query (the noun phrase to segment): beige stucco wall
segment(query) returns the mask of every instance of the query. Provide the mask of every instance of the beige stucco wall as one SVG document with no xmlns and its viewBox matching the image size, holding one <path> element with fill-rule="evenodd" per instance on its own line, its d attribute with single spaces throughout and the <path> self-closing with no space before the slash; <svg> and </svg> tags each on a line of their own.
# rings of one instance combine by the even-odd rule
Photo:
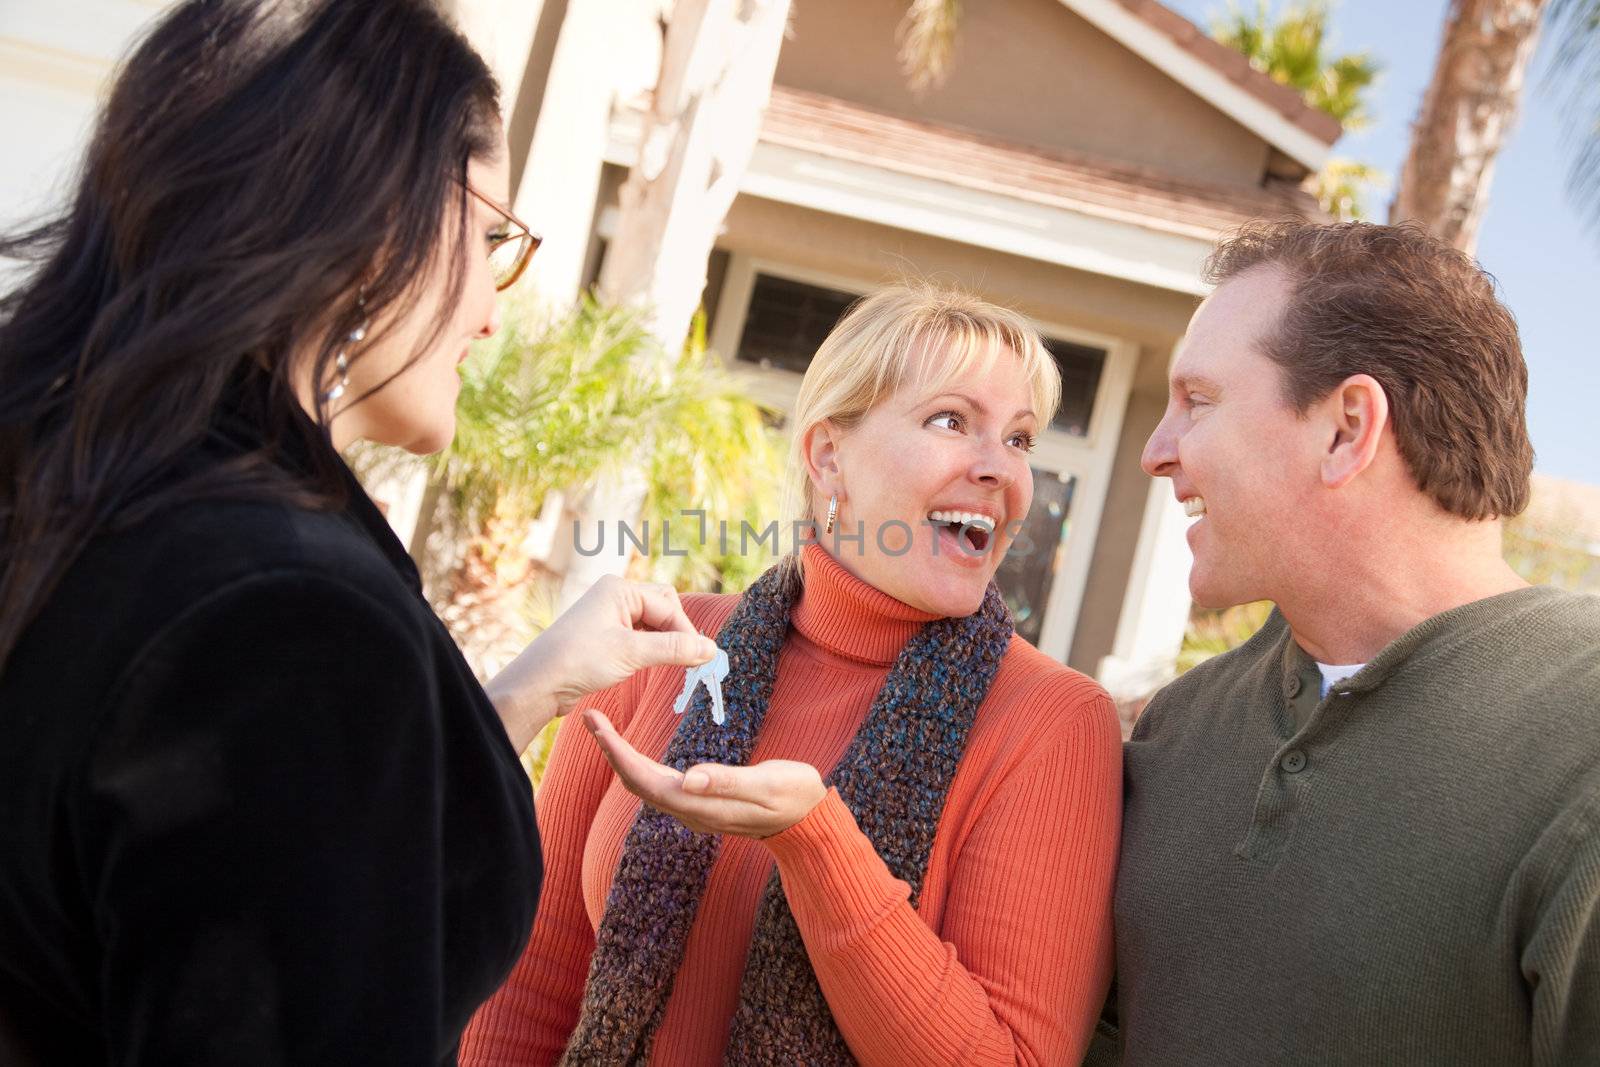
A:
<svg viewBox="0 0 1600 1067">
<path fill-rule="evenodd" d="M 914 273 L 968 287 L 1044 321 L 1113 335 L 1166 350 L 1183 329 L 1194 303 L 1186 296 L 917 233 L 862 222 L 741 195 L 731 209 L 717 247 L 819 272 L 837 275 L 869 284 L 890 281 Z"/>
<path fill-rule="evenodd" d="M 1059 0 L 1012 0 L 962 3 L 962 18 L 950 76 L 943 85 L 918 95 L 911 90 L 897 63 L 896 30 L 908 5 L 905 0 L 805 0 L 794 5 L 792 33 L 780 52 L 777 83 L 839 97 L 894 114 L 983 131 L 998 138 L 1160 168 L 1195 179 L 1251 186 L 1260 182 L 1270 150 L 1264 141 L 1067 9 Z"/>
</svg>

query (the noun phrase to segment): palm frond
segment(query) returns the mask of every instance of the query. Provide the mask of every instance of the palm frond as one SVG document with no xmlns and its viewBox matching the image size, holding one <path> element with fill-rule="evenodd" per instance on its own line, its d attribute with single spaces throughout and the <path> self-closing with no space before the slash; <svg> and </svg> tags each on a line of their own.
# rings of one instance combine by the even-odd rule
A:
<svg viewBox="0 0 1600 1067">
<path fill-rule="evenodd" d="M 1327 5 L 1317 0 L 1309 0 L 1301 6 L 1291 5 L 1285 8 L 1276 24 L 1268 28 L 1268 73 L 1281 82 L 1304 93 L 1312 92 L 1322 80 L 1328 65 L 1324 58 L 1323 48 L 1327 25 Z"/>
<path fill-rule="evenodd" d="M 635 313 L 607 309 L 587 300 L 567 316 L 550 321 L 524 311 L 509 316 L 513 321 L 494 343 L 475 352 L 463 367 L 455 440 L 434 461 L 435 472 L 465 510 L 509 503 L 531 517 L 550 488 L 584 483 L 630 458 L 618 443 L 636 439 L 668 390 L 643 371 L 659 362 L 657 348 Z"/>
<path fill-rule="evenodd" d="M 741 391 L 706 353 L 704 315 L 697 314 L 689 343 L 676 358 L 669 358 L 646 330 L 638 310 L 606 308 L 587 298 L 570 314 L 550 321 L 527 313 L 515 315 L 499 341 L 474 353 L 463 368 L 455 441 L 435 459 L 435 476 L 443 481 L 466 528 L 480 527 L 492 516 L 512 527 L 537 515 L 549 490 L 577 488 L 639 462 L 642 443 L 649 442 L 643 519 L 651 520 L 649 572 L 681 589 L 740 588 L 763 569 L 766 557 L 738 552 L 738 522 L 776 517 L 783 451 L 764 410 Z M 724 518 L 735 528 L 733 551 L 722 551 L 720 537 L 700 538 L 682 512 L 703 510 L 714 533 Z M 664 541 L 666 520 L 674 527 L 669 556 Z"/>
<path fill-rule="evenodd" d="M 898 28 L 899 58 L 903 72 L 914 89 L 921 90 L 941 84 L 947 75 L 953 56 L 961 15 L 961 0 L 912 0 Z"/>
<path fill-rule="evenodd" d="M 1267 62 L 1267 30 L 1271 20 L 1266 0 L 1258 0 L 1255 12 L 1248 12 L 1238 6 L 1236 0 L 1231 0 L 1224 15 L 1213 18 L 1210 29 L 1211 36 L 1216 40 L 1239 52 L 1260 69 L 1264 69 Z"/>
<path fill-rule="evenodd" d="M 1549 83 L 1562 95 L 1566 113 L 1565 137 L 1574 155 L 1568 174 L 1568 191 L 1586 224 L 1600 235 L 1600 0 L 1552 0 L 1546 14 L 1545 32 L 1555 48 L 1548 74 Z"/>
<path fill-rule="evenodd" d="M 1299 91 L 1309 104 L 1339 120 L 1348 129 L 1358 129 L 1372 121 L 1365 102 L 1381 71 L 1381 65 L 1367 52 L 1328 55 L 1331 4 L 1326 0 L 1306 0 L 1287 4 L 1275 18 L 1266 0 L 1259 0 L 1252 11 L 1231 3 L 1225 14 L 1212 20 L 1210 31 L 1213 38 L 1243 54 L 1253 66 L 1282 84 Z"/>
<path fill-rule="evenodd" d="M 1360 129 L 1370 124 L 1371 116 L 1366 107 L 1366 94 L 1376 83 L 1381 67 L 1369 54 L 1362 52 L 1339 56 L 1326 65 L 1319 79 L 1310 91 L 1309 101 L 1312 105 L 1339 120 L 1346 130 Z"/>
<path fill-rule="evenodd" d="M 1366 206 L 1372 196 L 1386 190 L 1389 185 L 1389 176 L 1370 165 L 1350 159 L 1336 157 L 1328 160 L 1316 179 L 1314 192 L 1322 209 L 1330 216 L 1341 221 L 1361 220 L 1367 217 Z"/>
<path fill-rule="evenodd" d="M 634 563 L 631 572 L 691 590 L 742 590 L 768 565 L 767 553 L 743 551 L 736 534 L 742 520 L 755 527 L 777 514 L 783 445 L 767 423 L 771 414 L 748 398 L 705 351 L 704 314 L 698 315 L 691 342 L 674 358 L 644 328 L 642 310 L 606 308 L 587 298 L 566 315 L 550 316 L 527 306 L 508 308 L 507 323 L 495 340 L 477 347 L 462 368 L 455 437 L 449 449 L 427 461 L 378 447 L 356 449 L 350 457 L 364 481 L 402 475 L 426 462 L 447 506 L 438 509 L 424 567 L 431 601 L 480 676 L 491 676 L 548 624 L 555 612 L 557 582 L 529 552 L 528 537 L 552 490 L 576 492 L 630 467 L 644 475 L 647 491 L 643 517 L 652 519 L 649 556 Z M 727 518 L 735 530 L 729 550 L 715 537 L 692 537 L 680 511 L 703 508 L 713 531 Z M 547 736 L 524 757 L 536 778 Z M 671 554 L 666 553 L 661 518 L 674 520 Z"/>
</svg>

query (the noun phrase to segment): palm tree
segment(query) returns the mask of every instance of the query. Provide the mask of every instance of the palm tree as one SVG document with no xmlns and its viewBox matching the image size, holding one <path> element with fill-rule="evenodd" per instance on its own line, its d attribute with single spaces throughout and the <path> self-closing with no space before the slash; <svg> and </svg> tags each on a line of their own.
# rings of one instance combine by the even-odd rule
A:
<svg viewBox="0 0 1600 1067">
<path fill-rule="evenodd" d="M 1516 118 L 1527 68 L 1535 49 L 1547 0 L 1451 0 L 1446 13 L 1443 37 L 1432 77 L 1423 99 L 1390 213 L 1390 222 L 1415 221 L 1459 249 L 1472 252 L 1491 187 L 1493 164 Z"/>
<path fill-rule="evenodd" d="M 1366 218 L 1366 201 L 1370 192 L 1383 189 L 1389 184 L 1387 175 L 1368 164 L 1352 159 L 1336 157 L 1328 160 L 1314 181 L 1313 192 L 1324 211 L 1334 218 L 1344 221 Z"/>
<path fill-rule="evenodd" d="M 1372 119 L 1366 99 L 1382 68 L 1365 52 L 1328 55 L 1327 46 L 1330 7 L 1325 0 L 1313 0 L 1287 5 L 1275 21 L 1266 0 L 1259 0 L 1253 11 L 1232 4 L 1226 14 L 1212 23 L 1211 34 L 1216 40 L 1244 54 L 1255 69 L 1300 92 L 1307 103 L 1340 121 L 1346 130 L 1357 130 L 1369 125 Z M 1332 158 L 1317 177 L 1314 191 L 1322 208 L 1337 219 L 1363 218 L 1367 189 L 1383 186 L 1387 177 L 1367 164 L 1344 158 Z"/>
<path fill-rule="evenodd" d="M 634 576 L 672 583 L 681 589 L 742 588 L 765 564 L 758 553 L 747 557 L 715 536 L 702 540 L 682 512 L 696 510 L 760 528 L 757 517 L 775 515 L 782 464 L 781 447 L 763 409 L 743 395 L 709 358 L 702 343 L 690 343 L 670 357 L 662 352 L 636 310 L 604 307 L 587 298 L 568 314 L 550 320 L 516 308 L 495 340 L 477 349 L 463 366 L 455 436 L 448 449 L 425 462 L 388 450 L 368 449 L 355 458 L 363 477 L 381 477 L 408 463 L 426 462 L 441 493 L 437 534 L 423 563 L 430 598 L 478 673 L 490 675 L 519 651 L 555 614 L 555 594 L 527 544 L 530 529 L 563 490 L 601 478 L 636 460 L 635 442 L 648 438 L 659 441 L 642 471 L 644 517 L 649 519 L 650 554 L 637 561 Z M 662 554 L 663 519 L 673 519 L 672 555 Z M 553 538 L 566 541 L 571 530 L 563 524 Z M 615 551 L 616 533 L 610 529 L 608 550 Z M 594 543 L 592 527 L 583 542 Z"/>
<path fill-rule="evenodd" d="M 1265 0 L 1259 0 L 1254 11 L 1247 11 L 1232 3 L 1226 15 L 1211 24 L 1213 38 L 1244 54 L 1254 67 L 1281 83 L 1299 91 L 1309 104 L 1337 119 L 1348 131 L 1363 128 L 1372 122 L 1364 97 L 1380 72 L 1380 66 L 1365 52 L 1329 56 L 1325 50 L 1330 9 L 1326 0 L 1312 0 L 1287 6 L 1275 21 Z"/>
<path fill-rule="evenodd" d="M 640 132 L 639 154 L 620 192 L 617 223 L 595 288 L 603 304 L 633 308 L 663 355 L 681 347 L 705 287 L 708 262 L 718 232 L 754 152 L 788 18 L 790 0 L 677 0 L 664 22 L 660 70 Z M 635 459 L 588 485 L 581 510 L 588 523 L 610 528 L 637 521 L 645 492 L 643 474 L 659 444 L 671 437 L 631 437 Z M 574 561 L 563 581 L 560 604 L 569 605 L 602 575 L 620 571 L 621 560 L 596 557 Z"/>
<path fill-rule="evenodd" d="M 1413 135 L 1389 218 L 1392 222 L 1415 221 L 1455 247 L 1472 252 L 1492 185 L 1493 165 L 1515 121 L 1530 64 L 1542 31 L 1552 34 L 1558 45 L 1550 73 L 1558 85 L 1565 81 L 1571 129 L 1578 146 L 1568 186 L 1591 225 L 1600 221 L 1600 18 L 1600 0 L 1451 0 L 1446 12 L 1441 45 L 1432 77 L 1413 126 Z"/>
<path fill-rule="evenodd" d="M 1576 151 L 1569 173 L 1568 189 L 1576 206 L 1594 231 L 1600 232 L 1600 0 L 1551 0 L 1546 19 L 1557 48 L 1551 70 L 1552 77 L 1565 84 L 1568 107 L 1569 129 Z"/>
</svg>

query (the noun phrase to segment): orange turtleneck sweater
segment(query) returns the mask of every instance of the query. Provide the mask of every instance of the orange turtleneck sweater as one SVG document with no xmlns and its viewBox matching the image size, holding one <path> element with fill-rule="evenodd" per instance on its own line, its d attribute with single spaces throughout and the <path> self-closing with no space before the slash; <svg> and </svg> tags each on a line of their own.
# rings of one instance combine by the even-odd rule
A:
<svg viewBox="0 0 1600 1067">
<path fill-rule="evenodd" d="M 794 827 L 765 840 L 726 837 L 716 858 L 651 1052 L 652 1065 L 708 1065 L 721 1063 L 760 895 L 775 864 L 833 1016 L 857 1060 L 868 1065 L 1075 1063 L 1081 1059 L 1109 983 L 1112 958 L 1111 903 L 1120 825 L 1120 734 L 1112 706 L 1099 686 L 1014 636 L 974 724 L 940 818 L 919 904 L 911 908 L 907 884 L 893 877 L 834 790 Z M 625 839 L 641 803 L 623 788 L 574 714 L 560 729 L 536 800 L 547 873 L 530 943 L 504 988 L 481 1008 L 462 1041 L 461 1062 L 472 1065 L 551 1064 L 558 1060 L 577 1018 L 596 932 Z M 784 757 L 830 769 L 843 754 L 904 643 L 932 617 L 851 576 L 814 543 L 803 551 L 805 580 L 752 761 Z M 671 707 L 684 679 L 682 669 L 649 669 L 591 699 L 639 751 L 659 759 L 679 721 Z M 690 595 L 684 609 L 701 632 L 715 636 L 738 602 L 735 595 Z"/>
</svg>

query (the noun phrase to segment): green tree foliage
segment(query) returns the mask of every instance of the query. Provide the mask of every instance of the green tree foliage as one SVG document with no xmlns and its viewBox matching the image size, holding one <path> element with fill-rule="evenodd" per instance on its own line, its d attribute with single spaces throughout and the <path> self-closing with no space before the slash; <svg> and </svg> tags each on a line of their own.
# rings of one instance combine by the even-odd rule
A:
<svg viewBox="0 0 1600 1067">
<path fill-rule="evenodd" d="M 778 518 L 778 488 L 782 475 L 782 444 L 765 410 L 747 398 L 707 351 L 703 314 L 697 316 L 690 342 L 674 358 L 662 353 L 634 310 L 609 309 L 587 298 L 568 314 L 553 318 L 511 308 L 505 327 L 462 365 L 454 443 L 428 462 L 443 494 L 443 568 L 431 590 L 433 603 L 478 671 L 491 674 L 554 620 L 558 580 L 528 556 L 527 534 L 551 492 L 583 486 L 638 459 L 637 442 L 653 442 L 642 518 L 650 523 L 650 553 L 631 561 L 629 575 L 667 582 L 682 590 L 743 590 L 769 562 L 753 543 L 745 554 L 735 532 L 725 553 L 717 533 L 719 520 L 757 525 Z M 558 723 L 552 723 L 523 754 L 523 764 L 535 783 L 541 778 Z M 705 511 L 711 535 L 702 541 L 697 523 L 681 515 L 686 509 Z M 398 459 L 367 457 L 363 466 L 372 475 Z M 662 520 L 673 522 L 667 556 Z M 571 536 L 571 526 L 554 532 L 557 541 Z"/>
<path fill-rule="evenodd" d="M 1330 55 L 1328 48 L 1329 4 L 1323 0 L 1304 0 L 1288 3 L 1275 20 L 1266 0 L 1259 0 L 1252 11 L 1231 3 L 1226 15 L 1212 20 L 1212 37 L 1245 55 L 1252 65 L 1280 83 L 1299 91 L 1309 104 L 1340 121 L 1348 131 L 1369 126 L 1372 118 L 1365 99 L 1382 68 L 1367 52 Z"/>
<path fill-rule="evenodd" d="M 1333 158 L 1328 160 L 1314 181 L 1313 192 L 1322 208 L 1331 216 L 1344 222 L 1364 218 L 1365 204 L 1369 195 L 1386 190 L 1389 184 L 1386 174 L 1369 165 L 1349 158 Z"/>
<path fill-rule="evenodd" d="M 1212 20 L 1211 31 L 1213 38 L 1245 55 L 1253 67 L 1302 94 L 1307 103 L 1339 120 L 1347 131 L 1364 128 L 1374 119 L 1366 101 L 1382 69 L 1367 52 L 1332 54 L 1329 45 L 1330 5 L 1324 0 L 1303 0 L 1286 4 L 1275 18 L 1266 0 L 1259 0 L 1252 10 L 1231 3 L 1227 13 Z M 1341 220 L 1364 218 L 1367 197 L 1387 184 L 1385 175 L 1364 163 L 1344 158 L 1330 159 L 1316 181 L 1314 191 L 1324 211 Z"/>
<path fill-rule="evenodd" d="M 429 598 L 476 670 L 492 675 L 554 618 L 559 581 L 530 556 L 528 536 L 551 491 L 574 490 L 639 459 L 639 441 L 655 441 L 647 465 L 643 518 L 649 520 L 650 552 L 631 561 L 629 576 L 667 582 L 684 591 L 741 591 L 770 561 L 760 548 L 742 554 L 737 532 L 741 520 L 755 528 L 777 517 L 783 443 L 769 425 L 771 415 L 743 394 L 704 348 L 704 316 L 698 316 L 691 342 L 674 358 L 663 354 L 634 311 L 606 308 L 587 298 L 567 315 L 551 317 L 512 307 L 497 338 L 478 347 L 462 367 L 455 438 L 449 448 L 425 462 L 389 450 L 363 449 L 350 458 L 368 482 L 426 462 L 440 498 L 437 534 L 428 541 Z M 522 756 L 530 775 L 537 782 L 554 735 L 555 723 Z M 711 536 L 701 542 L 697 523 L 679 514 L 694 509 L 705 510 Z M 716 535 L 722 518 L 735 530 L 726 553 Z M 672 519 L 671 556 L 663 552 L 664 518 Z M 570 526 L 554 531 L 557 541 L 572 537 Z"/>
<path fill-rule="evenodd" d="M 1193 608 L 1176 664 L 1176 672 L 1181 674 L 1214 656 L 1230 650 L 1248 640 L 1265 622 L 1274 606 L 1267 600 L 1220 610 L 1214 610 L 1197 607 Z"/>
<path fill-rule="evenodd" d="M 737 537 L 726 553 L 715 535 L 718 520 L 755 522 L 777 517 L 777 489 L 782 475 L 782 446 L 764 410 L 739 389 L 706 351 L 703 315 L 698 317 L 689 342 L 674 359 L 662 354 L 634 311 L 604 308 L 587 296 L 570 314 L 550 321 L 521 315 L 464 365 L 455 440 L 435 461 L 435 472 L 449 491 L 457 515 L 495 516 L 511 524 L 532 521 L 552 489 L 581 486 L 637 460 L 636 443 L 652 440 L 642 517 L 651 524 L 648 576 L 686 590 L 743 589 L 763 569 L 766 559 L 740 553 Z M 704 510 L 713 534 L 702 544 L 697 525 L 682 512 Z M 673 522 L 672 555 L 662 553 L 663 519 Z"/>
</svg>

